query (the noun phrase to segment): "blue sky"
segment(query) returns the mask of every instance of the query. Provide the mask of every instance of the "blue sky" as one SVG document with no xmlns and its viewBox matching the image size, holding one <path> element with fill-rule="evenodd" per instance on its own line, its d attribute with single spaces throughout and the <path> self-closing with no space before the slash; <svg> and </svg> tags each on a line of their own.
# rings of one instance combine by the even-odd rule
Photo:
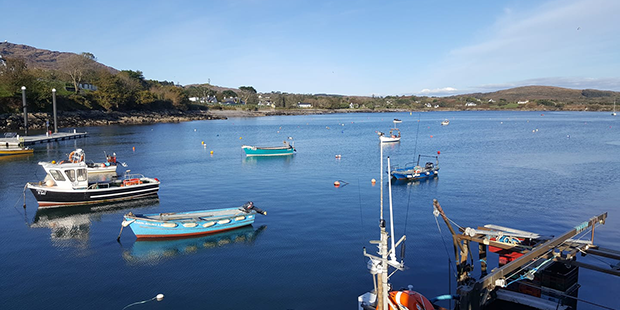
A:
<svg viewBox="0 0 620 310">
<path fill-rule="evenodd" d="M 445 95 L 475 92 L 485 92 L 525 85 L 546 85 L 581 89 L 590 88 L 620 91 L 620 0 L 512 1 L 286 1 L 259 1 L 255 0 L 217 1 L 32 1 L 0 0 L 0 39 L 44 49 L 79 53 L 91 52 L 103 63 L 118 69 L 141 70 L 148 79 L 175 81 L 183 85 L 210 82 L 214 85 L 230 87 L 252 86 L 260 92 L 323 93 L 350 95 Z"/>
</svg>

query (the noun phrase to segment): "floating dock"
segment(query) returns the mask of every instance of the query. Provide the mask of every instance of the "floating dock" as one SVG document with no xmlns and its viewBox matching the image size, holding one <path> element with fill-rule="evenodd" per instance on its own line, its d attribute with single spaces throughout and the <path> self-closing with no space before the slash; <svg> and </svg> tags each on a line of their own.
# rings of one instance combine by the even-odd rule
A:
<svg viewBox="0 0 620 310">
<path fill-rule="evenodd" d="M 88 136 L 86 132 L 81 133 L 75 132 L 59 132 L 61 133 L 45 134 L 41 135 L 21 136 L 6 138 L 8 137 L 0 138 L 0 147 L 4 147 L 7 148 L 19 146 L 32 145 L 38 143 L 45 143 L 65 140 L 81 138 Z"/>
</svg>

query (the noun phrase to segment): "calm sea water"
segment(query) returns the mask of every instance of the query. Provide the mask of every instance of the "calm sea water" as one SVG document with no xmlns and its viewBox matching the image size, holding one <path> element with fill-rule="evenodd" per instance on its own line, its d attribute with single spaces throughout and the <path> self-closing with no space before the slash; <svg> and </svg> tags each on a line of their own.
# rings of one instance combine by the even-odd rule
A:
<svg viewBox="0 0 620 310">
<path fill-rule="evenodd" d="M 406 233 L 406 271 L 398 273 L 391 279 L 396 288 L 410 284 L 429 297 L 453 292 L 446 246 L 453 258 L 445 224 L 440 235 L 432 210 L 432 199 L 438 199 L 450 218 L 462 226 L 472 227 L 492 223 L 556 236 L 601 212 L 609 212 L 607 223 L 596 229 L 595 242 L 604 247 L 620 249 L 620 121 L 607 113 L 474 112 L 349 114 L 247 118 L 154 125 L 78 128 L 89 132 L 89 138 L 33 146 L 35 155 L 0 159 L 0 235 L 3 239 L 0 254 L 0 309 L 117 309 L 165 293 L 164 301 L 135 305 L 129 309 L 355 309 L 357 296 L 373 288 L 361 248 L 375 249 L 367 241 L 379 238 L 380 170 L 380 147 L 375 130 L 388 131 L 394 118 L 401 119 L 402 143 L 382 146 L 384 156 L 401 165 L 421 154 L 433 155 L 440 151 L 440 178 L 420 183 L 399 182 L 392 185 L 397 237 Z M 21 208 L 24 183 L 43 179 L 45 171 L 36 162 L 61 159 L 75 148 L 85 148 L 87 159 L 103 161 L 104 151 L 116 153 L 132 172 L 159 178 L 162 182 L 158 199 L 52 212 L 40 212 L 31 193 L 26 192 L 26 209 Z M 120 244 L 116 242 L 123 214 L 185 211 L 238 206 L 250 200 L 269 214 L 258 218 L 252 227 L 208 237 L 156 242 L 136 241 L 130 230 L 124 230 Z M 620 278 L 581 269 L 579 298 L 620 309 Z M 290 158 L 246 158 L 240 145 L 278 145 L 293 136 L 298 153 Z M 605 263 L 587 256 L 578 259 L 603 267 Z M 337 189 L 332 185 L 337 179 L 348 184 Z M 588 304 L 579 303 L 579 309 L 598 309 Z M 450 126 L 439 126 L 445 117 L 451 120 Z"/>
</svg>

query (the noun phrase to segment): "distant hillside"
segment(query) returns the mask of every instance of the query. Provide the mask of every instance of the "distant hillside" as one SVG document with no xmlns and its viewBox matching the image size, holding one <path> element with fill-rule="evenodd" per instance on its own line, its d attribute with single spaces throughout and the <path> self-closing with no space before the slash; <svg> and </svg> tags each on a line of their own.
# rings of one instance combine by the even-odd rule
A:
<svg viewBox="0 0 620 310">
<path fill-rule="evenodd" d="M 29 68 L 34 69 L 34 68 L 50 70 L 61 70 L 59 63 L 60 60 L 76 54 L 72 53 L 55 51 L 40 49 L 31 46 L 6 42 L 0 42 L 0 55 L 4 58 L 20 58 L 24 60 Z M 105 69 L 114 74 L 119 72 L 119 70 L 97 62 L 98 66 Z"/>
<path fill-rule="evenodd" d="M 555 100 L 561 102 L 581 103 L 600 102 L 613 102 L 614 98 L 620 98 L 620 92 L 608 91 L 589 89 L 580 90 L 549 86 L 526 86 L 519 87 L 487 93 L 477 93 L 454 96 L 454 98 L 471 97 L 487 100 L 492 99 L 496 101 L 503 99 L 508 102 L 515 102 L 529 100 Z"/>
</svg>

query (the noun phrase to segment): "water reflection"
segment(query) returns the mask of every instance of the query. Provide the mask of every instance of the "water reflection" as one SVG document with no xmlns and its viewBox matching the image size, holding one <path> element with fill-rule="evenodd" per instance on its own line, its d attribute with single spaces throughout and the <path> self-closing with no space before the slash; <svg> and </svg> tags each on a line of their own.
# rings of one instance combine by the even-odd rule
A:
<svg viewBox="0 0 620 310">
<path fill-rule="evenodd" d="M 383 150 L 384 152 L 389 150 L 390 151 L 398 151 L 400 148 L 400 142 L 390 143 L 383 143 L 379 142 L 380 146 Z"/>
<path fill-rule="evenodd" d="M 286 155 L 282 156 L 246 156 L 243 160 L 243 164 L 252 164 L 271 163 L 275 163 L 282 162 L 287 164 L 291 163 L 294 159 L 296 155 Z"/>
<path fill-rule="evenodd" d="M 123 257 L 128 264 L 142 264 L 155 265 L 167 259 L 173 258 L 182 255 L 192 254 L 205 249 L 220 247 L 232 244 L 239 244 L 252 245 L 261 233 L 266 229 L 266 225 L 261 226 L 256 230 L 251 225 L 221 233 L 198 237 L 176 239 L 154 240 L 137 240 L 130 249 L 123 252 Z"/>
<path fill-rule="evenodd" d="M 160 200 L 156 197 L 152 197 L 139 200 L 120 202 L 101 205 L 68 207 L 64 208 L 46 209 L 38 209 L 32 222 L 29 224 L 30 228 L 50 228 L 50 237 L 52 244 L 59 247 L 66 247 L 87 248 L 90 235 L 90 230 L 91 222 L 101 221 L 102 215 L 116 213 L 120 210 L 131 208 L 144 208 L 157 205 Z"/>
<path fill-rule="evenodd" d="M 0 162 L 6 162 L 16 160 L 24 160 L 29 159 L 34 156 L 32 155 L 34 154 L 17 154 L 15 155 L 1 155 L 0 158 Z"/>
</svg>

